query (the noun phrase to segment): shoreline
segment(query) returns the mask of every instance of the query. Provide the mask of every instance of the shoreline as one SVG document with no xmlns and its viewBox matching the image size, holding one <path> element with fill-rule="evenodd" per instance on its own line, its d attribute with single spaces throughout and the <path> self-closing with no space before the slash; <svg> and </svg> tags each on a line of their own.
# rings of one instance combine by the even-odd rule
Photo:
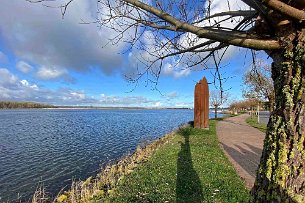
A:
<svg viewBox="0 0 305 203">
<path fill-rule="evenodd" d="M 144 140 L 144 141 L 137 144 L 137 146 L 144 146 L 144 147 L 151 144 L 152 143 L 169 134 L 175 133 L 179 127 L 178 125 L 177 127 L 173 129 L 168 131 L 168 133 L 162 135 L 162 134 L 157 138 L 146 140 L 148 141 Z M 130 154 L 128 155 L 131 156 L 136 152 L 135 148 L 137 147 L 135 146 L 132 151 L 127 152 L 127 150 L 121 157 L 116 160 L 109 160 L 104 162 L 103 165 L 104 166 L 111 166 L 115 163 L 126 157 L 126 154 Z M 57 195 L 57 191 L 61 189 L 61 187 L 57 187 L 59 188 L 53 193 L 53 192 L 49 194 L 52 194 L 52 198 L 53 197 Z M 101 170 L 100 171 L 101 167 L 96 167 L 95 174 L 99 174 Z M 71 181 L 69 181 L 68 187 L 65 188 L 69 188 L 71 184 Z M 89 176 L 84 176 L 83 179 L 87 178 Z M 33 190 L 29 192 L 32 193 L 33 191 Z M 106 168 L 104 167 L 103 167 L 104 169 Z M 32 196 L 30 195 L 29 195 L 30 197 Z M 92 175 L 95 176 L 97 175 Z M 185 127 L 185 124 L 184 125 Z"/>
<path fill-rule="evenodd" d="M 38 188 L 30 200 L 32 203 L 49 202 L 58 202 L 62 203 L 79 202 L 133 202 L 136 200 L 160 200 L 167 202 L 186 200 L 190 197 L 194 200 L 213 200 L 217 196 L 225 202 L 232 202 L 247 200 L 249 196 L 248 191 L 244 185 L 243 180 L 239 177 L 221 148 L 216 133 L 216 125 L 217 119 L 210 119 L 210 126 L 209 130 L 203 129 L 196 129 L 191 126 L 191 121 L 183 125 L 142 147 L 139 144 L 133 153 L 122 157 L 116 161 L 109 162 L 94 176 L 89 177 L 85 180 L 73 181 L 70 188 L 65 191 L 63 189 L 52 197 L 47 197 L 46 192 L 43 187 Z M 208 194 L 202 193 L 202 191 L 208 191 Z M 185 190 L 186 187 L 190 189 Z"/>
<path fill-rule="evenodd" d="M 24 140 L 32 145 L 35 153 L 31 153 L 27 162 L 22 160 L 16 162 L 8 158 L 7 164 L 3 166 L 4 171 L 10 170 L 11 166 L 17 166 L 15 173 L 5 174 L 1 177 L 5 186 L 0 188 L 1 200 L 5 201 L 10 199 L 12 201 L 18 198 L 22 201 L 28 201 L 37 187 L 40 183 L 44 185 L 50 197 L 54 197 L 62 188 L 69 189 L 71 184 L 71 179 L 78 180 L 85 180 L 90 176 L 95 176 L 105 164 L 116 161 L 128 154 L 134 153 L 138 145 L 143 146 L 171 132 L 187 121 L 191 120 L 191 112 L 179 110 L 149 111 L 123 111 L 73 110 L 5 110 L 2 113 L 4 120 L 2 124 L 1 139 L 5 146 L 0 144 L 0 149 L 7 149 L 5 144 L 10 142 L 10 137 L 14 138 L 11 145 L 17 148 L 8 148 L 13 152 L 25 149 L 18 143 Z M 14 190 L 6 185 L 7 182 L 14 186 L 21 178 L 25 184 L 19 185 Z M 34 166 L 39 166 L 42 170 L 27 170 L 29 162 Z M 40 155 L 41 153 L 51 161 L 45 162 L 46 158 Z M 21 141 L 16 141 L 19 137 L 26 138 Z M 39 177 L 35 179 L 27 178 L 32 176 Z M 23 187 L 26 183 L 30 187 Z M 52 158 L 60 160 L 58 162 Z M 52 150 L 54 153 L 48 153 Z M 70 145 L 73 149 L 69 149 Z M 18 131 L 22 132 L 17 134 Z"/>
<path fill-rule="evenodd" d="M 138 144 L 135 151 L 133 153 L 125 155 L 115 161 L 110 161 L 104 165 L 94 177 L 92 175 L 85 180 L 76 181 L 72 181 L 70 188 L 65 192 L 62 188 L 58 194 L 52 194 L 53 199 L 48 199 L 48 202 L 70 202 L 77 201 L 86 202 L 98 196 L 107 196 L 112 195 L 114 190 L 119 182 L 131 173 L 137 168 L 144 163 L 162 146 L 167 143 L 176 136 L 177 131 L 190 125 L 190 122 L 184 124 L 170 132 L 164 135 L 157 139 L 146 142 Z M 31 198 L 32 203 L 37 203 L 42 201 L 46 199 L 45 191 L 43 187 L 38 187 L 34 193 Z"/>
</svg>

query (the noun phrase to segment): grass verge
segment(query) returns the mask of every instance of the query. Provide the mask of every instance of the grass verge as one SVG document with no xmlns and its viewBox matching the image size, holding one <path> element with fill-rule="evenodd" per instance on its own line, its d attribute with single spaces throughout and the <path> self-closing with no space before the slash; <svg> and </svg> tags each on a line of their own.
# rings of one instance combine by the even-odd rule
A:
<svg viewBox="0 0 305 203">
<path fill-rule="evenodd" d="M 190 126 L 182 127 L 177 131 L 167 135 L 142 148 L 138 147 L 135 153 L 122 159 L 114 164 L 106 166 L 95 178 L 90 177 L 84 181 L 74 181 L 70 189 L 61 193 L 53 200 L 46 198 L 44 190 L 38 190 L 33 197 L 32 203 L 55 202 L 125 202 L 208 202 L 226 203 L 248 202 L 249 198 L 249 192 L 237 174 L 220 147 L 216 135 L 216 120 L 210 120 L 210 130 L 196 129 Z"/>
<path fill-rule="evenodd" d="M 120 181 L 110 194 L 97 196 L 92 200 L 95 202 L 223 202 L 225 203 L 248 202 L 249 193 L 241 180 L 219 146 L 216 134 L 215 125 L 216 121 L 210 120 L 210 130 L 195 129 L 191 127 L 186 127 L 178 130 L 173 138 L 158 148 L 147 161 L 139 166 L 130 174 L 121 178 Z"/>
<path fill-rule="evenodd" d="M 253 127 L 256 128 L 265 133 L 267 128 L 267 125 L 263 123 L 258 123 L 257 120 L 257 116 L 252 116 L 254 117 L 250 117 L 246 119 L 246 122 Z"/>
</svg>

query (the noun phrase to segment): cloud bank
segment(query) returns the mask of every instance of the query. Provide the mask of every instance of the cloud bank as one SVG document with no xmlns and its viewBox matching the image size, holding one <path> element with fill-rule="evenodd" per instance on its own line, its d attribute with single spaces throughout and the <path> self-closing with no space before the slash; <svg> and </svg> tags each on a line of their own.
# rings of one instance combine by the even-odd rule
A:
<svg viewBox="0 0 305 203">
<path fill-rule="evenodd" d="M 40 4 L 33 4 L 26 1 L 14 0 L 1 2 L 0 13 L 0 24 L 1 36 L 4 41 L 12 50 L 18 59 L 28 61 L 42 67 L 50 69 L 55 66 L 58 72 L 61 69 L 69 69 L 79 71 L 85 71 L 93 67 L 98 67 L 106 74 L 110 74 L 119 69 L 122 63 L 122 56 L 116 54 L 121 51 L 124 45 L 120 43 L 114 46 L 108 46 L 106 50 L 102 48 L 115 33 L 111 32 L 110 30 L 97 28 L 97 24 L 84 25 L 80 23 L 82 19 L 89 22 L 96 20 L 96 4 L 92 1 L 76 1 L 72 3 L 68 10 L 64 19 L 62 19 L 59 9 L 46 8 Z M 53 79 L 51 75 L 39 75 L 46 79 L 49 77 Z M 20 66 L 21 71 L 27 72 L 29 70 Z M 0 54 L 0 60 L 4 60 L 2 51 Z"/>
<path fill-rule="evenodd" d="M 121 96 L 107 95 L 103 94 L 91 96 L 87 94 L 84 90 L 77 90 L 69 88 L 59 88 L 55 90 L 50 89 L 17 77 L 17 76 L 11 73 L 8 69 L 4 68 L 0 68 L 0 100 L 23 101 L 29 101 L 52 104 L 57 105 L 83 105 L 106 106 L 134 106 L 151 107 L 155 106 L 160 107 L 161 102 L 157 99 L 149 99 L 145 97 L 139 96 Z M 177 92 L 172 92 L 168 94 L 168 97 L 173 98 L 177 96 Z"/>
<path fill-rule="evenodd" d="M 33 67 L 27 63 L 23 61 L 20 61 L 16 64 L 16 68 L 20 71 L 24 73 L 28 73 L 32 71 L 33 69 Z"/>
</svg>

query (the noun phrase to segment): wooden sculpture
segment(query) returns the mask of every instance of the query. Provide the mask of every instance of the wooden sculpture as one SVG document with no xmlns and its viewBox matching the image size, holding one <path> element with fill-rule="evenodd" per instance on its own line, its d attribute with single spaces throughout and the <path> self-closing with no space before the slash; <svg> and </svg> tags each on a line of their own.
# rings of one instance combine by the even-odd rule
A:
<svg viewBox="0 0 305 203">
<path fill-rule="evenodd" d="M 194 128 L 209 128 L 209 91 L 207 81 L 205 77 L 199 81 L 196 85 L 195 87 L 194 100 Z"/>
</svg>

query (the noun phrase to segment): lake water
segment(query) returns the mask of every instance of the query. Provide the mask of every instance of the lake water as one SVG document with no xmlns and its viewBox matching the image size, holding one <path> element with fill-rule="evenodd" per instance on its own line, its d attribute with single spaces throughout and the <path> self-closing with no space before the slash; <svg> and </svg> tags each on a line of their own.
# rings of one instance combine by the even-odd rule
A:
<svg viewBox="0 0 305 203">
<path fill-rule="evenodd" d="M 15 201 L 18 196 L 21 196 L 23 201 L 28 200 L 36 188 L 38 183 L 42 181 L 48 192 L 55 194 L 62 188 L 68 188 L 72 178 L 77 179 L 84 179 L 97 173 L 102 165 L 110 161 L 116 160 L 130 152 L 132 153 L 139 144 L 158 138 L 187 122 L 193 120 L 193 110 L 103 110 L 57 109 L 53 110 L 41 109 L 24 109 L 20 110 L 0 110 L 0 202 L 9 201 Z M 213 117 L 212 112 L 209 116 Z"/>
</svg>

